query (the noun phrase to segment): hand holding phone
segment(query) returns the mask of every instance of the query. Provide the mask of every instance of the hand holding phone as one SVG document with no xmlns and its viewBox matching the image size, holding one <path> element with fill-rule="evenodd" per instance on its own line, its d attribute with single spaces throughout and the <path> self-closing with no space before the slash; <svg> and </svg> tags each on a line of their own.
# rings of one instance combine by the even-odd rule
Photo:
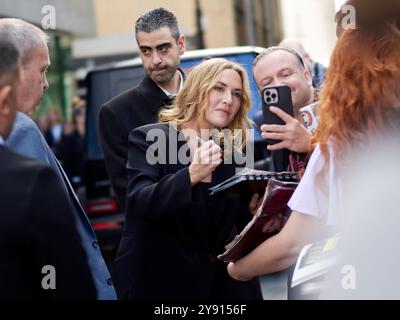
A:
<svg viewBox="0 0 400 320">
<path fill-rule="evenodd" d="M 263 119 L 264 124 L 285 125 L 285 121 L 270 111 L 270 107 L 273 106 L 279 108 L 292 117 L 294 116 L 294 112 L 293 107 L 291 95 L 291 89 L 287 86 L 283 85 L 281 86 L 266 87 L 262 89 L 262 101 Z M 266 140 L 271 144 L 277 143 L 279 140 L 270 140 Z"/>
<path fill-rule="evenodd" d="M 263 89 L 263 110 L 265 123 L 261 127 L 263 138 L 269 143 L 268 150 L 275 151 L 285 149 L 296 152 L 309 152 L 311 148 L 311 134 L 293 115 L 293 111 L 290 88 L 286 87 L 270 87 Z M 273 111 L 269 110 L 272 105 L 274 107 Z"/>
<path fill-rule="evenodd" d="M 280 108 L 286 113 L 293 117 L 294 115 L 292 100 L 291 95 L 291 89 L 287 86 L 276 86 L 274 87 L 266 87 L 262 89 L 262 100 L 263 108 L 264 124 L 276 124 L 285 125 L 284 121 L 277 116 L 269 110 L 269 106 L 274 106 Z"/>
</svg>

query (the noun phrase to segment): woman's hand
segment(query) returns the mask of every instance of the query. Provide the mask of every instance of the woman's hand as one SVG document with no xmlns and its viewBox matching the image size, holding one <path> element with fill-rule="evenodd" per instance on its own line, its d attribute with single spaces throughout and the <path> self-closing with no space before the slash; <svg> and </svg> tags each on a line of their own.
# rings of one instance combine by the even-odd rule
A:
<svg viewBox="0 0 400 320">
<path fill-rule="evenodd" d="M 222 150 L 214 141 L 210 140 L 198 147 L 194 153 L 193 160 L 189 168 L 189 172 L 191 184 L 193 186 L 204 179 L 209 176 L 222 161 Z"/>
<path fill-rule="evenodd" d="M 258 210 L 262 203 L 263 197 L 259 195 L 256 193 L 255 195 L 254 193 L 250 201 L 249 206 L 249 211 L 254 215 L 256 214 Z"/>
</svg>

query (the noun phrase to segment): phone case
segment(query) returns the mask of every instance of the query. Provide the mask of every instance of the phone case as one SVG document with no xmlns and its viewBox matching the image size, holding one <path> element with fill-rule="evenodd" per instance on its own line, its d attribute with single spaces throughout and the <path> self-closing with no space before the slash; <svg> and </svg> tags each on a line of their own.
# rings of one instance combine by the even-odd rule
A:
<svg viewBox="0 0 400 320">
<path fill-rule="evenodd" d="M 275 86 L 273 87 L 265 87 L 262 91 L 262 96 L 263 122 L 265 124 L 271 124 L 284 125 L 285 123 L 282 119 L 270 111 L 269 108 L 270 106 L 274 106 L 279 108 L 289 115 L 293 116 L 294 114 L 291 96 L 291 89 L 287 86 Z M 272 140 L 268 140 L 269 143 L 275 143 L 280 141 Z"/>
<path fill-rule="evenodd" d="M 270 111 L 268 107 L 273 106 L 278 107 L 293 117 L 293 108 L 291 96 L 291 89 L 287 86 L 278 86 L 274 87 L 267 87 L 262 90 L 262 98 L 263 108 L 264 124 L 285 124 L 284 121 Z"/>
</svg>

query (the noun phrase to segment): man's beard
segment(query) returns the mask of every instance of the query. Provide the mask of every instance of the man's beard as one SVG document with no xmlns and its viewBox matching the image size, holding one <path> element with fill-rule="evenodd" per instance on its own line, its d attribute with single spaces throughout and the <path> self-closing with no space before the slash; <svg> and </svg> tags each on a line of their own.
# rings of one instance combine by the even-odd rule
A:
<svg viewBox="0 0 400 320">
<path fill-rule="evenodd" d="M 153 72 L 155 70 L 146 70 L 147 75 L 156 83 L 160 84 L 168 82 L 172 80 L 176 72 L 177 68 L 175 67 L 168 66 L 163 69 L 163 73 L 155 75 Z"/>
</svg>

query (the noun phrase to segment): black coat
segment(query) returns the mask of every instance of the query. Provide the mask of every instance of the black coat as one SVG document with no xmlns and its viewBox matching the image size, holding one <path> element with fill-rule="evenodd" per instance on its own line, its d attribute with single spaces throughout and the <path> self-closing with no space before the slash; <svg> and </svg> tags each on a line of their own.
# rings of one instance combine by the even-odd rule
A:
<svg viewBox="0 0 400 320">
<path fill-rule="evenodd" d="M 96 299 L 97 294 L 76 227 L 69 200 L 66 195 L 61 184 L 51 168 L 17 154 L 4 146 L 0 146 L 0 253 L 0 299 Z M 54 266 L 56 273 L 56 290 L 44 290 L 41 285 L 43 279 L 48 273 L 42 275 L 42 268 L 46 265 Z"/>
<path fill-rule="evenodd" d="M 224 251 L 224 246 L 229 238 L 236 234 L 237 228 L 241 230 L 252 217 L 245 203 L 239 198 L 226 199 L 209 196 L 208 188 L 221 182 L 234 174 L 234 165 L 221 165 L 214 171 L 211 183 L 201 183 L 191 187 L 189 175 L 189 164 L 171 163 L 168 144 L 165 151 L 159 151 L 158 155 L 166 155 L 167 164 L 150 164 L 146 158 L 146 151 L 153 142 L 145 140 L 150 129 L 156 129 L 165 134 L 168 142 L 169 125 L 151 124 L 133 130 L 129 137 L 129 153 L 127 166 L 129 179 L 125 227 L 113 269 L 114 284 L 121 299 L 261 299 L 261 294 L 258 279 L 248 282 L 238 282 L 228 276 L 225 263 L 217 260 L 216 256 Z M 185 142 L 181 134 L 177 144 L 179 149 L 184 146 Z M 178 139 L 178 131 L 171 129 L 172 138 Z"/>
<path fill-rule="evenodd" d="M 140 84 L 140 85 L 127 91 L 107 102 L 102 106 L 99 116 L 99 124 L 100 140 L 104 154 L 104 158 L 108 174 L 117 197 L 118 203 L 124 212 L 126 198 L 127 182 L 126 166 L 128 150 L 128 137 L 130 132 L 135 128 L 144 125 L 156 122 L 158 113 L 162 106 L 164 106 L 167 100 L 167 96 L 147 75 Z"/>
</svg>

